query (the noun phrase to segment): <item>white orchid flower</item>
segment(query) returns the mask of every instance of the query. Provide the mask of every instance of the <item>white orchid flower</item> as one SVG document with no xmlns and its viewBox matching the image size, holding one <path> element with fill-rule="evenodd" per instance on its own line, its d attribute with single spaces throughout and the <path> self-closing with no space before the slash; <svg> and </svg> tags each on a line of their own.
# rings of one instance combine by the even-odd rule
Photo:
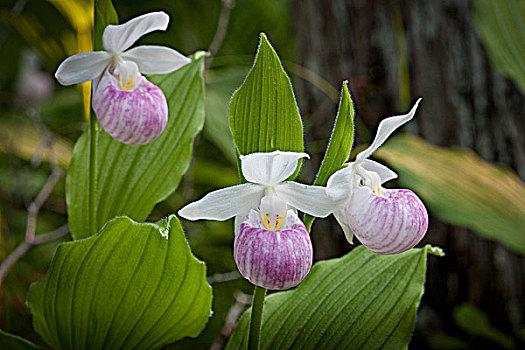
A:
<svg viewBox="0 0 525 350">
<path fill-rule="evenodd" d="M 414 247 L 422 238 L 426 232 L 428 225 L 428 214 L 422 202 L 412 191 L 403 189 L 385 189 L 381 186 L 386 181 L 397 178 L 397 174 L 385 166 L 369 159 L 370 155 L 382 145 L 395 130 L 413 118 L 421 99 L 418 99 L 414 106 L 408 114 L 387 118 L 380 123 L 375 139 L 367 149 L 357 155 L 355 161 L 348 163 L 347 167 L 336 172 L 328 180 L 326 192 L 334 200 L 347 199 L 344 208 L 333 213 L 343 230 L 348 241 L 352 244 L 353 234 L 369 249 L 379 254 L 396 254 Z"/>
<path fill-rule="evenodd" d="M 293 209 L 297 209 L 314 216 L 325 217 L 342 206 L 345 201 L 329 199 L 324 187 L 303 185 L 292 181 L 286 181 L 295 171 L 299 159 L 309 156 L 305 153 L 275 151 L 270 153 L 255 153 L 240 157 L 242 174 L 249 183 L 234 186 L 211 192 L 199 201 L 187 205 L 178 212 L 180 216 L 190 220 L 206 219 L 211 220 L 224 220 L 236 217 L 234 249 L 234 258 L 241 274 L 254 284 L 264 288 L 281 290 L 290 288 L 300 283 L 309 272 L 313 259 L 313 251 L 308 231 Z"/>
<path fill-rule="evenodd" d="M 343 201 L 334 201 L 327 196 L 324 187 L 303 185 L 292 181 L 285 181 L 294 173 L 299 159 L 310 156 L 304 153 L 274 151 L 270 153 L 255 153 L 240 157 L 242 174 L 248 183 L 225 188 L 210 193 L 200 200 L 189 204 L 177 212 L 181 217 L 191 220 L 205 219 L 212 220 L 226 220 L 233 217 L 244 218 L 253 209 L 258 209 L 265 227 L 269 230 L 276 231 L 284 224 L 288 208 L 294 208 L 313 216 L 322 217 L 328 216 Z"/>
<path fill-rule="evenodd" d="M 158 30 L 166 30 L 170 18 L 165 12 L 153 12 L 135 18 L 121 25 L 110 25 L 105 28 L 102 40 L 105 51 L 81 53 L 68 58 L 61 63 L 56 72 L 55 76 L 62 85 L 70 85 L 93 80 L 93 108 L 102 127 L 114 138 L 123 143 L 139 145 L 151 142 L 160 135 L 167 123 L 167 102 L 161 90 L 140 74 L 167 74 L 187 64 L 192 61 L 171 48 L 160 46 L 139 46 L 128 50 L 139 38 L 150 32 Z"/>
</svg>

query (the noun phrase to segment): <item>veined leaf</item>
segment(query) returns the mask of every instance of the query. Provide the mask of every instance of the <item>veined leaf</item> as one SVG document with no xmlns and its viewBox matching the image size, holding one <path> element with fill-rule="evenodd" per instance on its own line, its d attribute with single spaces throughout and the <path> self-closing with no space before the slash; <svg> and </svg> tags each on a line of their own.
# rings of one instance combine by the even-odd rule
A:
<svg viewBox="0 0 525 350">
<path fill-rule="evenodd" d="M 359 246 L 350 253 L 342 258 L 319 262 L 312 269 L 307 277 L 296 289 L 273 294 L 266 298 L 261 335 L 261 349 L 400 349 L 408 346 L 415 323 L 417 306 L 423 293 L 427 254 L 432 253 L 438 255 L 443 255 L 441 249 L 428 246 L 421 249 L 413 249 L 397 255 L 379 255 L 371 252 L 363 246 Z M 246 348 L 251 309 L 244 314 L 227 346 L 229 350 Z"/>
<path fill-rule="evenodd" d="M 151 77 L 152 82 L 162 89 L 168 102 L 169 119 L 165 130 L 154 142 L 141 146 L 129 146 L 116 141 L 99 128 L 97 132 L 96 183 L 96 229 L 93 233 L 86 229 L 89 225 L 89 197 L 86 192 L 89 187 L 89 135 L 87 130 L 80 138 L 74 148 L 73 157 L 66 181 L 66 195 L 71 233 L 74 239 L 84 238 L 95 234 L 107 220 L 119 215 L 126 215 L 137 221 L 144 221 L 155 205 L 175 190 L 182 176 L 188 168 L 191 157 L 194 138 L 202 128 L 204 119 L 203 53 L 197 52 L 191 63 L 170 74 Z"/>
<path fill-rule="evenodd" d="M 343 164 L 349 157 L 353 143 L 354 133 L 354 111 L 353 104 L 347 84 L 349 83 L 345 80 L 342 87 L 339 108 L 336 117 L 335 123 L 325 155 L 313 185 L 326 186 L 328 179 L 333 173 L 341 168 Z M 304 220 L 306 227 L 310 227 L 315 218 L 309 215 L 305 215 Z"/>
<path fill-rule="evenodd" d="M 184 337 L 198 335 L 205 325 L 210 315 L 212 290 L 206 281 L 205 265 L 192 255 L 179 222 L 174 215 L 155 223 L 138 224 L 126 217 L 119 217 L 107 223 L 99 234 L 90 238 L 61 244 L 58 249 L 48 272 L 44 278 L 31 286 L 28 296 L 28 304 L 34 316 L 34 328 L 48 345 L 54 349 L 155 349 Z"/>
<path fill-rule="evenodd" d="M 234 93 L 228 110 L 229 122 L 235 144 L 239 153 L 244 155 L 256 152 L 268 152 L 276 150 L 286 151 L 303 152 L 303 132 L 302 123 L 290 80 L 283 69 L 280 60 L 264 34 L 261 34 L 259 46 L 254 64 L 240 88 Z"/>
<path fill-rule="evenodd" d="M 525 55 L 525 8 L 523 1 L 515 0 L 496 1 L 492 0 L 475 0 L 473 9 L 476 28 L 487 51 L 492 61 L 499 69 L 502 73 L 513 80 L 517 84 L 521 91 L 525 94 L 525 62 L 523 58 Z"/>
<path fill-rule="evenodd" d="M 42 347 L 38 346 L 31 342 L 23 338 L 0 330 L 0 349 L 19 350 L 27 350 L 42 349 Z"/>
<path fill-rule="evenodd" d="M 509 248 L 519 253 L 525 254 L 525 185 L 512 171 L 503 169 L 482 160 L 471 151 L 463 150 L 449 150 L 428 144 L 421 139 L 411 136 L 398 136 L 393 138 L 375 152 L 376 156 L 385 159 L 399 174 L 399 180 L 403 186 L 410 187 L 420 196 L 431 211 L 443 220 L 456 225 L 469 227 L 485 238 L 501 242 Z"/>
</svg>

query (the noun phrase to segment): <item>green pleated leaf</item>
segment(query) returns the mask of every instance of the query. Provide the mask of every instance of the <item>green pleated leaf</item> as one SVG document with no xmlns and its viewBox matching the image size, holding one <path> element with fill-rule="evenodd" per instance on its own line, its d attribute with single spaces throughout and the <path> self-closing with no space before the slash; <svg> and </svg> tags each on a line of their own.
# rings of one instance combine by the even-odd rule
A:
<svg viewBox="0 0 525 350">
<path fill-rule="evenodd" d="M 107 25 L 114 25 L 119 23 L 117 14 L 111 0 L 94 0 L 94 13 L 95 17 L 94 22 L 94 51 L 104 50 L 102 43 L 102 35 Z"/>
<path fill-rule="evenodd" d="M 26 350 L 43 349 L 28 340 L 18 336 L 0 330 L 0 349 L 13 350 Z"/>
<path fill-rule="evenodd" d="M 95 224 L 92 231 L 88 230 L 89 224 L 89 137 L 88 130 L 83 134 L 75 146 L 71 163 L 66 181 L 66 195 L 71 233 L 74 239 L 84 238 L 94 234 L 110 219 L 119 215 L 126 215 L 137 221 L 144 221 L 155 205 L 175 190 L 182 176 L 188 168 L 191 157 L 194 138 L 202 128 L 204 119 L 203 53 L 197 53 L 191 63 L 170 74 L 152 77 L 151 81 L 162 89 L 168 101 L 169 117 L 167 126 L 161 135 L 152 143 L 142 146 L 130 146 L 116 141 L 98 126 L 97 132 L 96 191 Z"/>
<path fill-rule="evenodd" d="M 313 185 L 326 186 L 328 179 L 333 173 L 341 168 L 343 164 L 349 157 L 353 143 L 354 135 L 354 111 L 353 104 L 349 90 L 347 86 L 348 82 L 344 80 L 342 88 L 339 106 L 334 126 L 325 155 Z M 305 215 L 304 220 L 306 227 L 310 227 L 315 218 L 309 215 Z"/>
<path fill-rule="evenodd" d="M 519 253 L 525 254 L 525 184 L 510 170 L 501 168 L 484 161 L 469 150 L 451 150 L 433 146 L 418 138 L 411 136 L 395 136 L 373 154 L 386 160 L 399 175 L 400 186 L 412 188 L 422 199 L 430 210 L 441 219 L 455 225 L 469 227 L 483 237 L 501 242 L 509 248 Z"/>
<path fill-rule="evenodd" d="M 410 341 L 416 318 L 416 310 L 422 295 L 425 278 L 427 253 L 442 255 L 442 250 L 428 246 L 421 249 L 413 249 L 398 255 L 380 255 L 371 252 L 361 245 L 342 258 L 319 262 L 315 264 L 306 279 L 295 289 L 270 295 L 265 302 L 261 338 L 261 349 L 401 349 L 406 347 Z M 242 317 L 226 349 L 246 349 L 251 311 L 249 309 Z"/>
<path fill-rule="evenodd" d="M 473 9 L 476 28 L 487 51 L 492 61 L 502 73 L 513 80 L 517 84 L 521 91 L 525 94 L 525 62 L 523 58 L 525 57 L 525 8 L 523 1 L 515 0 L 496 1 L 492 0 L 475 0 Z"/>
<path fill-rule="evenodd" d="M 48 272 L 42 280 L 32 285 L 28 295 L 28 304 L 33 314 L 33 326 L 46 343 L 54 349 L 154 349 L 188 336 L 196 337 L 205 325 L 210 315 L 212 290 L 206 281 L 205 265 L 192 255 L 179 222 L 175 215 L 155 223 L 138 224 L 126 217 L 120 217 L 108 222 L 99 234 L 90 238 L 61 244 L 58 249 Z"/>
<path fill-rule="evenodd" d="M 303 132 L 302 123 L 290 80 L 286 74 L 277 55 L 265 35 L 261 33 L 259 46 L 254 64 L 240 88 L 233 95 L 228 112 L 230 128 L 232 132 L 234 142 L 240 154 L 248 154 L 256 152 L 268 152 L 276 150 L 286 151 L 303 152 Z"/>
</svg>

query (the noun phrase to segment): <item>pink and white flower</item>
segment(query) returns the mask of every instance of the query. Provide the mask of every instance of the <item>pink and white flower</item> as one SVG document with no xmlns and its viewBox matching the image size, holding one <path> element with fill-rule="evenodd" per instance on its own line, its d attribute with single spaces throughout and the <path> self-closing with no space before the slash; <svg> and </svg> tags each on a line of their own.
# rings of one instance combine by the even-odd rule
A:
<svg viewBox="0 0 525 350">
<path fill-rule="evenodd" d="M 62 85 L 70 85 L 93 80 L 93 108 L 103 129 L 118 141 L 128 144 L 137 145 L 146 144 L 156 139 L 164 129 L 168 120 L 167 103 L 161 90 L 140 74 L 167 74 L 191 62 L 189 58 L 170 48 L 152 45 L 140 46 L 127 50 L 142 36 L 155 30 L 166 30 L 170 17 L 164 12 L 154 12 L 140 16 L 120 25 L 108 25 L 103 34 L 103 46 L 105 50 L 78 54 L 70 57 L 63 61 L 58 68 L 55 76 Z"/>
<path fill-rule="evenodd" d="M 300 283 L 310 269 L 312 262 L 312 248 L 308 232 L 293 210 L 297 209 L 314 216 L 326 217 L 336 209 L 341 207 L 344 201 L 333 200 L 327 195 L 324 187 L 303 185 L 292 181 L 286 181 L 296 170 L 299 159 L 309 156 L 305 153 L 275 151 L 268 153 L 255 153 L 241 157 L 241 171 L 247 183 L 218 190 L 210 193 L 200 200 L 189 204 L 177 212 L 180 216 L 190 220 L 206 219 L 211 220 L 225 220 L 236 217 L 234 251 L 234 258 L 242 275 L 256 285 L 271 289 L 287 289 Z"/>
<path fill-rule="evenodd" d="M 347 167 L 338 171 L 331 176 L 327 184 L 326 192 L 334 200 L 347 199 L 343 209 L 337 210 L 333 213 L 343 230 L 348 241 L 352 243 L 354 233 L 362 244 L 372 251 L 381 254 L 396 254 L 412 248 L 422 239 L 428 229 L 428 215 L 423 203 L 412 191 L 404 189 L 383 189 L 382 184 L 387 181 L 396 178 L 397 174 L 385 166 L 367 158 L 380 147 L 395 130 L 413 118 L 421 99 L 419 99 L 408 114 L 387 118 L 380 123 L 376 137 L 371 145 L 365 150 L 357 155 L 355 161 L 348 163 Z"/>
</svg>

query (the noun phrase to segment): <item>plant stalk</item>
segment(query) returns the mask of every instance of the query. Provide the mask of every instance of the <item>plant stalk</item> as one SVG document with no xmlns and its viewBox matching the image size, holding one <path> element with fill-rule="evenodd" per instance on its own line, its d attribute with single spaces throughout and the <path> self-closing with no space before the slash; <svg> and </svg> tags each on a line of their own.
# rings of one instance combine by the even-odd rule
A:
<svg viewBox="0 0 525 350">
<path fill-rule="evenodd" d="M 90 147 L 89 158 L 89 195 L 89 225 L 90 235 L 94 235 L 97 231 L 96 208 L 96 187 L 97 183 L 96 179 L 97 175 L 96 170 L 97 137 L 97 125 L 96 127 L 97 120 L 93 112 L 90 113 L 89 126 Z"/>
<path fill-rule="evenodd" d="M 262 322 L 262 316 L 265 296 L 267 289 L 257 286 L 255 286 L 251 317 L 249 332 L 248 346 L 248 350 L 259 350 L 260 337 Z"/>
</svg>

